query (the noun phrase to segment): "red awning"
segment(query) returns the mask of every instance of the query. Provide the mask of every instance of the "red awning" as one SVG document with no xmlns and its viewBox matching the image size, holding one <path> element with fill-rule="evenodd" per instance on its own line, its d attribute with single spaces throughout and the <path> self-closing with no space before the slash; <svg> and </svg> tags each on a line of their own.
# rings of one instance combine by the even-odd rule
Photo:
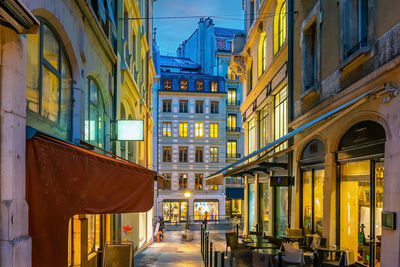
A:
<svg viewBox="0 0 400 267">
<path fill-rule="evenodd" d="M 100 214 L 138 212 L 144 212 L 150 210 L 153 205 L 154 184 L 155 172 L 127 161 L 123 161 L 105 156 L 42 134 L 37 134 L 27 142 L 26 153 L 27 199 L 29 207 L 29 233 L 32 238 L 32 266 L 67 266 L 68 240 L 68 222 L 71 216 L 78 214 Z"/>
</svg>

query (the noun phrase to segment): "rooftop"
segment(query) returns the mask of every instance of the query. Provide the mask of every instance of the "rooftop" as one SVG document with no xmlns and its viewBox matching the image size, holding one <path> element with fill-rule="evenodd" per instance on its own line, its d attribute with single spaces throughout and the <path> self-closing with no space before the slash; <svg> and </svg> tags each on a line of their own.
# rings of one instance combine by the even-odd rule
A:
<svg viewBox="0 0 400 267">
<path fill-rule="evenodd" d="M 200 65 L 196 63 L 190 59 L 186 58 L 178 57 L 166 56 L 162 56 L 161 54 L 160 59 L 160 66 L 168 67 L 172 67 L 190 69 L 196 70 L 200 69 Z"/>
<path fill-rule="evenodd" d="M 218 27 L 214 27 L 214 30 L 215 36 L 220 37 L 234 37 L 234 34 L 239 33 L 244 33 L 244 31 L 243 30 L 227 28 Z"/>
</svg>

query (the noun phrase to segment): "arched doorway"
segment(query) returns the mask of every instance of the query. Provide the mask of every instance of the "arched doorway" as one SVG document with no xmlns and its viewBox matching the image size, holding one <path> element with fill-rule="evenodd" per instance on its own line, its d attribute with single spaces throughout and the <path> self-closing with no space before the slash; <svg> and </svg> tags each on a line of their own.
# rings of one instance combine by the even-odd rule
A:
<svg viewBox="0 0 400 267">
<path fill-rule="evenodd" d="M 378 123 L 371 121 L 363 121 L 356 124 L 347 131 L 340 140 L 337 156 L 339 181 L 337 191 L 338 206 L 337 217 L 338 221 L 337 238 L 341 246 L 350 249 L 354 253 L 355 261 L 370 266 L 380 266 L 381 230 L 381 215 L 383 203 L 384 159 L 384 149 L 386 137 L 384 128 Z"/>
<path fill-rule="evenodd" d="M 322 236 L 323 222 L 323 197 L 324 179 L 325 175 L 324 166 L 325 148 L 323 143 L 317 139 L 312 139 L 306 146 L 302 152 L 301 160 L 299 161 L 301 170 L 300 183 L 300 198 L 302 207 L 300 211 L 301 219 L 301 226 L 304 230 L 304 234 L 311 234 L 316 233 Z"/>
</svg>

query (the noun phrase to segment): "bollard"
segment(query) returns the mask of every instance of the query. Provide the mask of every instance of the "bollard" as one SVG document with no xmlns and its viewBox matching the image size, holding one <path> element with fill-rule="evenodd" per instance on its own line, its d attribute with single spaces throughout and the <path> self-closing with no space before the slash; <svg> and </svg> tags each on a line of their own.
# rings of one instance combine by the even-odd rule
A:
<svg viewBox="0 0 400 267">
<path fill-rule="evenodd" d="M 214 243 L 210 242 L 210 246 L 209 259 L 209 266 L 212 267 L 213 261 L 213 244 Z"/>
<path fill-rule="evenodd" d="M 214 253 L 214 267 L 218 267 L 218 253 L 220 252 L 216 251 Z"/>
<path fill-rule="evenodd" d="M 208 266 L 208 261 L 209 245 L 209 240 L 208 233 L 206 233 L 206 237 L 205 248 L 206 249 L 205 252 L 205 266 Z"/>
<path fill-rule="evenodd" d="M 239 236 L 239 224 L 236 224 L 236 232 L 238 238 Z"/>
<path fill-rule="evenodd" d="M 225 261 L 225 253 L 223 252 L 221 252 L 221 258 L 220 256 L 221 262 L 221 263 L 220 267 L 224 267 Z"/>
<path fill-rule="evenodd" d="M 201 254 L 203 259 L 204 259 L 203 250 L 203 226 L 201 223 Z"/>
</svg>

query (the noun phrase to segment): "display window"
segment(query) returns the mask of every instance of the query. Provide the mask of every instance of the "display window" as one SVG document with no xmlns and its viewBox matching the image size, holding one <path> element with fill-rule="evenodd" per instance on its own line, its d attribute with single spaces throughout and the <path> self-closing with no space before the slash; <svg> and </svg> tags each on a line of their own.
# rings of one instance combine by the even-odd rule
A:
<svg viewBox="0 0 400 267">
<path fill-rule="evenodd" d="M 271 213 L 272 207 L 271 197 L 272 195 L 272 189 L 269 185 L 269 183 L 261 183 L 259 184 L 259 188 L 260 194 L 259 192 L 260 200 L 259 198 L 260 206 L 259 204 L 260 210 L 260 224 L 262 228 L 261 228 L 265 235 L 269 235 L 269 236 L 273 235 L 272 232 L 272 211 Z"/>
<path fill-rule="evenodd" d="M 203 220 L 207 217 L 207 220 L 218 220 L 218 216 L 219 214 L 218 209 L 219 205 L 218 201 L 195 201 L 193 205 L 194 205 L 194 220 Z"/>
<path fill-rule="evenodd" d="M 227 217 L 241 217 L 242 213 L 242 199 L 227 199 L 225 200 L 225 204 L 226 210 L 225 208 L 225 213 Z"/>
<path fill-rule="evenodd" d="M 163 209 L 163 217 L 164 221 L 168 221 L 173 223 L 177 223 L 181 221 L 186 221 L 187 211 L 188 204 L 187 206 L 187 201 L 183 200 L 177 200 L 175 201 L 173 200 L 163 201 L 163 206 L 162 211 Z"/>
<path fill-rule="evenodd" d="M 248 229 L 251 231 L 255 230 L 256 225 L 255 218 L 255 185 L 253 184 L 249 184 L 248 187 L 248 202 L 249 218 L 249 222 Z"/>
</svg>

